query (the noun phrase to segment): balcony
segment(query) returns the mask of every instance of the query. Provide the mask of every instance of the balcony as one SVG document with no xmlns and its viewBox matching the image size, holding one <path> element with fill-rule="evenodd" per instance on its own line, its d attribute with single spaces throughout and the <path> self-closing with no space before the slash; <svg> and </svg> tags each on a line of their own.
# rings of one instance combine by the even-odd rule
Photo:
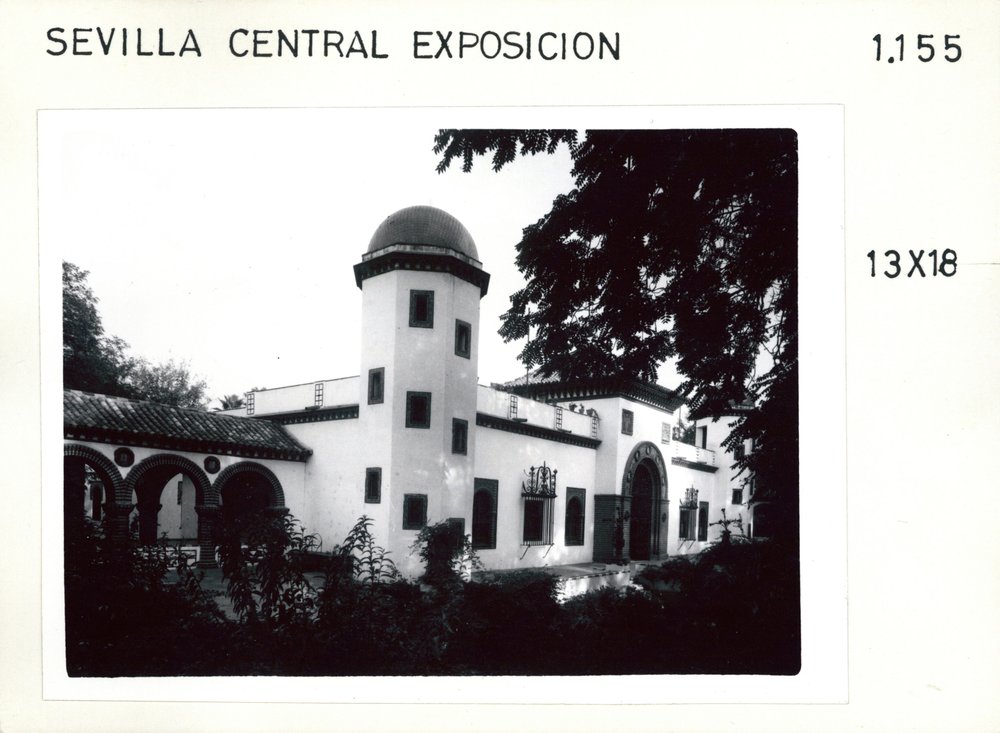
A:
<svg viewBox="0 0 1000 733">
<path fill-rule="evenodd" d="M 692 464 L 696 464 L 713 467 L 717 467 L 715 451 L 674 440 L 671 444 L 671 456 L 677 462 Z"/>
</svg>

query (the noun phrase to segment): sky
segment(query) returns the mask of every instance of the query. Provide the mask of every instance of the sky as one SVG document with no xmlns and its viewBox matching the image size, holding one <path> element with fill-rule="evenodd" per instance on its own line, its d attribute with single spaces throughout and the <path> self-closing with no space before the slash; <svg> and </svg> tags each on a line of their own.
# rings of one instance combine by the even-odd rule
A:
<svg viewBox="0 0 1000 733">
<path fill-rule="evenodd" d="M 525 283 L 513 262 L 522 228 L 546 214 L 554 197 L 572 188 L 569 153 L 520 159 L 497 174 L 483 158 L 470 174 L 454 164 L 444 175 L 435 172 L 434 133 L 451 122 L 445 111 L 385 109 L 261 110 L 107 110 L 43 112 L 39 121 L 40 229 L 43 260 L 68 260 L 87 270 L 106 332 L 125 339 L 134 354 L 153 361 L 186 360 L 194 374 L 207 380 L 210 397 L 359 374 L 361 297 L 352 273 L 377 226 L 392 212 L 415 203 L 436 206 L 456 216 L 472 234 L 492 283 L 481 303 L 479 381 L 484 384 L 509 380 L 524 373 L 516 355 L 524 343 L 504 344 L 497 331 L 511 294 Z"/>
</svg>

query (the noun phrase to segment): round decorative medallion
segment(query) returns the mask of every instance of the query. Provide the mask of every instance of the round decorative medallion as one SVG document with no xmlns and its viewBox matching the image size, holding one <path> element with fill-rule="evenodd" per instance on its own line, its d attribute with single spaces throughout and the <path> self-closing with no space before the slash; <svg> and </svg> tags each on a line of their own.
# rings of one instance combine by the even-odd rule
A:
<svg viewBox="0 0 1000 733">
<path fill-rule="evenodd" d="M 214 474 L 220 470 L 220 462 L 218 458 L 214 456 L 209 456 L 204 459 L 203 465 L 207 473 Z"/>
<path fill-rule="evenodd" d="M 134 462 L 135 458 L 134 453 L 131 449 L 124 447 L 120 447 L 114 451 L 114 459 L 116 464 L 122 467 L 130 467 Z"/>
</svg>

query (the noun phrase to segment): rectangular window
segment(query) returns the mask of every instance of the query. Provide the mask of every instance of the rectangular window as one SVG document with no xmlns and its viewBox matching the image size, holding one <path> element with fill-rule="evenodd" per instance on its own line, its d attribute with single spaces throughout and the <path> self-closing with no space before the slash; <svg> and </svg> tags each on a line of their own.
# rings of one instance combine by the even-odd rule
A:
<svg viewBox="0 0 1000 733">
<path fill-rule="evenodd" d="M 707 426 L 703 427 L 698 427 L 698 438 L 701 448 L 707 448 Z"/>
<path fill-rule="evenodd" d="M 177 482 L 177 487 L 176 504 L 181 506 L 183 499 L 183 480 Z"/>
<path fill-rule="evenodd" d="M 554 497 L 523 497 L 524 514 L 523 519 L 523 545 L 552 545 L 552 526 Z"/>
<path fill-rule="evenodd" d="M 488 479 L 474 478 L 474 496 L 472 512 L 472 545 L 474 549 L 496 549 L 498 481 Z"/>
<path fill-rule="evenodd" d="M 555 406 L 555 429 L 561 431 L 563 428 L 563 408 L 560 406 Z"/>
<path fill-rule="evenodd" d="M 585 530 L 585 520 L 586 490 L 579 488 L 567 488 L 567 495 L 565 517 L 565 546 L 580 546 L 584 544 Z"/>
<path fill-rule="evenodd" d="M 632 411 L 623 409 L 622 412 L 622 419 L 621 430 L 622 434 L 629 435 L 633 435 L 633 427 L 634 415 Z"/>
<path fill-rule="evenodd" d="M 471 358 L 471 326 L 469 323 L 456 319 L 455 334 L 455 354 L 461 357 L 467 358 Z"/>
<path fill-rule="evenodd" d="M 368 375 L 368 404 L 379 404 L 384 402 L 384 368 L 380 368 L 370 369 Z"/>
<path fill-rule="evenodd" d="M 414 392 L 408 391 L 406 403 L 406 419 L 405 426 L 408 428 L 429 428 L 431 419 L 431 393 L 427 392 Z"/>
<path fill-rule="evenodd" d="M 426 525 L 427 513 L 427 494 L 404 494 L 403 515 L 403 529 L 416 530 L 422 529 Z"/>
<path fill-rule="evenodd" d="M 452 432 L 452 453 L 456 454 L 467 455 L 468 426 L 468 421 L 462 419 L 454 418 Z"/>
<path fill-rule="evenodd" d="M 734 451 L 734 458 L 737 460 L 742 460 L 745 456 L 745 448 L 742 442 L 735 446 Z"/>
<path fill-rule="evenodd" d="M 370 467 L 366 468 L 365 485 L 365 494 L 364 499 L 365 503 L 377 504 L 381 502 L 381 467 Z"/>
<path fill-rule="evenodd" d="M 668 423 L 662 423 L 661 436 L 661 443 L 668 444 L 671 442 L 672 432 L 672 426 Z"/>
<path fill-rule="evenodd" d="M 315 384 L 314 391 L 314 404 L 318 407 L 323 405 L 324 395 L 324 383 L 319 382 Z"/>
<path fill-rule="evenodd" d="M 517 395 L 512 394 L 509 396 L 508 419 L 512 420 L 516 420 L 518 417 L 518 399 Z"/>
<path fill-rule="evenodd" d="M 732 489 L 732 494 L 731 503 L 735 505 L 743 504 L 743 491 L 742 487 Z"/>
<path fill-rule="evenodd" d="M 253 415 L 255 411 L 255 392 L 250 392 L 246 394 L 245 404 L 247 415 Z"/>
<path fill-rule="evenodd" d="M 709 510 L 709 502 L 700 502 L 698 512 L 698 541 L 708 541 Z"/>
<path fill-rule="evenodd" d="M 686 507 L 682 506 L 680 510 L 679 523 L 679 539 L 684 540 L 694 540 L 697 521 L 697 508 L 693 507 Z"/>
<path fill-rule="evenodd" d="M 434 312 L 434 292 L 426 290 L 410 290 L 409 327 L 433 328 Z"/>
</svg>

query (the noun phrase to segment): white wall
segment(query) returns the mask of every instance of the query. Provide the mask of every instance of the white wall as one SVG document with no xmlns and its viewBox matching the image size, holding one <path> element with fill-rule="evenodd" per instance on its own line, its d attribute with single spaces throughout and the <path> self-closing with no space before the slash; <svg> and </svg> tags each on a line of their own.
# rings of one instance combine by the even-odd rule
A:
<svg viewBox="0 0 1000 733">
<path fill-rule="evenodd" d="M 490 569 L 503 569 L 591 562 L 593 555 L 593 503 L 596 453 L 593 449 L 556 442 L 489 428 L 478 428 L 478 447 L 475 477 L 498 480 L 497 533 L 497 549 L 477 551 L 485 566 Z M 529 467 L 539 465 L 544 461 L 549 468 L 558 470 L 558 484 L 554 507 L 553 546 L 522 546 L 523 523 L 521 488 Z M 565 545 L 565 512 L 567 487 L 586 489 L 585 545 L 569 547 Z M 466 529 L 471 532 L 471 499 L 470 495 Z"/>
</svg>

